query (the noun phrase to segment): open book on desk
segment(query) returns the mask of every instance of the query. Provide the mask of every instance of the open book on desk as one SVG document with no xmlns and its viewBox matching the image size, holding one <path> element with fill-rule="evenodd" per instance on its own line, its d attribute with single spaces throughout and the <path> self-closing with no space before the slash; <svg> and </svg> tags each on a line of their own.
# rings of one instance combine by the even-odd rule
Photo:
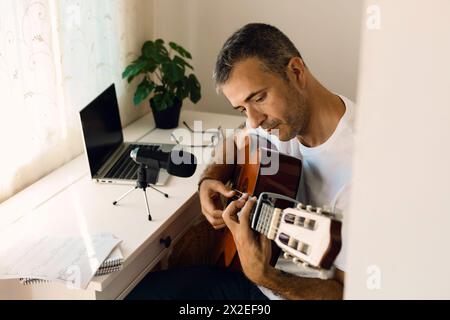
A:
<svg viewBox="0 0 450 320">
<path fill-rule="evenodd" d="M 65 283 L 72 287 L 86 289 L 93 276 L 107 273 L 120 267 L 123 259 L 118 245 L 121 241 L 112 235 L 106 233 L 83 237 L 52 237 L 48 236 L 36 237 L 26 237 L 17 241 L 7 249 L 0 252 L 0 279 L 21 279 L 25 283 L 34 283 L 38 281 L 47 281 Z"/>
</svg>

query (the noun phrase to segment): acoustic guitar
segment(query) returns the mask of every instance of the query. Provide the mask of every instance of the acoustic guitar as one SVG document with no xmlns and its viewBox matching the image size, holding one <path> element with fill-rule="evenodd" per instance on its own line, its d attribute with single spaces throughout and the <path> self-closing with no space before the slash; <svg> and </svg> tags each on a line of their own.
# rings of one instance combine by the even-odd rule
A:
<svg viewBox="0 0 450 320">
<path fill-rule="evenodd" d="M 274 151 L 262 148 L 256 148 L 252 152 L 248 147 L 245 153 L 245 161 L 241 164 L 236 165 L 234 174 L 230 186 L 238 193 L 237 199 L 243 192 L 259 198 L 255 205 L 250 216 L 252 230 L 263 234 L 272 241 L 272 255 L 271 264 L 274 266 L 280 254 L 280 249 L 285 252 L 285 257 L 292 258 L 295 263 L 300 263 L 316 269 L 330 269 L 341 247 L 341 221 L 332 213 L 321 208 L 304 205 L 295 200 L 299 187 L 302 169 L 301 160 L 281 153 L 277 153 L 278 161 L 278 170 L 272 175 L 262 174 L 272 163 L 267 159 L 274 159 Z M 222 232 L 216 251 L 216 264 L 234 269 L 241 270 L 240 263 L 233 237 L 230 231 L 226 228 Z"/>
</svg>

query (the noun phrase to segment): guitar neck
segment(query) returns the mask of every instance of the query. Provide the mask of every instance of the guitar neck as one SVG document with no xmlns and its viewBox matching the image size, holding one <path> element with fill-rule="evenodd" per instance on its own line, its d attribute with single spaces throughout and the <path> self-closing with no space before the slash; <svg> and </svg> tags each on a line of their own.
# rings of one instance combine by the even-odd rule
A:
<svg viewBox="0 0 450 320">
<path fill-rule="evenodd" d="M 279 209 L 275 210 L 271 205 L 264 204 L 260 206 L 257 205 L 253 207 L 249 217 L 250 226 L 252 230 L 262 234 L 271 240 L 275 239 L 279 223 L 278 221 L 278 225 L 273 228 L 270 227 L 270 222 L 273 221 L 274 212 L 279 212 L 279 216 L 278 220 L 281 218 L 281 210 Z M 272 248 L 272 255 L 270 261 L 270 266 L 275 266 L 279 256 L 280 256 L 281 248 L 273 241 L 271 242 Z M 229 199 L 229 201 L 238 200 L 244 193 L 236 189 L 232 189 L 236 191 L 236 195 Z M 225 262 L 226 265 L 230 265 L 230 259 L 228 263 Z M 236 262 L 236 259 L 231 260 Z M 262 208 L 262 214 L 260 213 Z"/>
<path fill-rule="evenodd" d="M 257 232 L 262 234 L 272 240 L 275 238 L 278 227 L 280 223 L 281 215 L 282 210 L 280 209 L 264 203 L 262 203 L 260 208 L 254 207 L 253 208 L 249 218 L 250 220 L 250 227 Z M 234 197 L 237 199 L 244 194 L 237 189 L 233 189 L 238 195 Z"/>
<path fill-rule="evenodd" d="M 270 239 L 274 239 L 280 223 L 281 215 L 282 210 L 263 203 L 260 209 L 254 208 L 250 216 L 250 225 L 252 229 L 262 234 Z"/>
</svg>

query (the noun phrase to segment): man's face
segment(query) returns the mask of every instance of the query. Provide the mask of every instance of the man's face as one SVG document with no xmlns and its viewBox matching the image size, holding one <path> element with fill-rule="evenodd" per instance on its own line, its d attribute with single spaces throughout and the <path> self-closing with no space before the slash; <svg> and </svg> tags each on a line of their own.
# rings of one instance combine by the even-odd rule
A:
<svg viewBox="0 0 450 320">
<path fill-rule="evenodd" d="M 293 78 L 289 77 L 287 81 L 276 74 L 271 72 L 265 71 L 260 61 L 255 58 L 249 58 L 235 65 L 227 82 L 221 87 L 222 91 L 234 108 L 244 112 L 248 118 L 252 128 L 256 128 L 260 126 L 270 133 L 278 134 L 278 138 L 282 141 L 287 141 L 295 137 L 302 132 L 305 128 L 309 118 L 309 111 L 304 98 L 297 86 L 293 82 Z"/>
</svg>

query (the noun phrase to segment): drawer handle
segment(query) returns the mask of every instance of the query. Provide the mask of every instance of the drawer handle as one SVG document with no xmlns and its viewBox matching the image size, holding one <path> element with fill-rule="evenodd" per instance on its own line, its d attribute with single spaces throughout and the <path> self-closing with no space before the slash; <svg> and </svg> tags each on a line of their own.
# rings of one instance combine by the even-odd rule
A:
<svg viewBox="0 0 450 320">
<path fill-rule="evenodd" d="M 161 237 L 160 242 L 160 244 L 162 244 L 166 247 L 164 248 L 169 248 L 171 244 L 172 240 L 170 236 L 167 236 L 167 237 L 163 239 Z"/>
</svg>

